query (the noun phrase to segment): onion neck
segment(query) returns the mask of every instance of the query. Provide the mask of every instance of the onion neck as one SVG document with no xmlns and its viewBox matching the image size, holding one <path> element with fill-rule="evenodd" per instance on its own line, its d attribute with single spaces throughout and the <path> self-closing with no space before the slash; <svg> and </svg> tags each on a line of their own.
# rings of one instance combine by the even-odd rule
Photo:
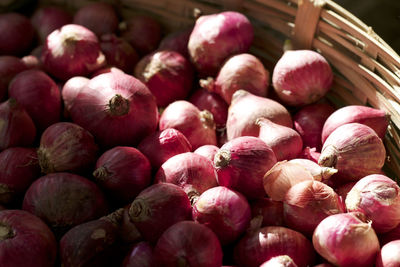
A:
<svg viewBox="0 0 400 267">
<path fill-rule="evenodd" d="M 214 163 L 217 168 L 222 168 L 227 166 L 228 165 L 229 165 L 231 158 L 231 153 L 227 150 L 221 150 L 217 152 L 214 159 Z"/>
<path fill-rule="evenodd" d="M 134 222 L 138 222 L 146 220 L 151 214 L 150 210 L 145 200 L 143 199 L 138 198 L 133 201 L 130 207 L 128 212 L 130 219 Z"/>
<path fill-rule="evenodd" d="M 109 112 L 112 116 L 122 116 L 128 114 L 128 113 L 130 109 L 130 104 L 129 100 L 125 98 L 119 94 L 116 94 L 110 99 L 108 104 Z"/>
<path fill-rule="evenodd" d="M 15 234 L 12 228 L 8 225 L 2 222 L 0 222 L 0 241 L 3 241 L 7 239 L 13 238 L 15 235 Z"/>
<path fill-rule="evenodd" d="M 98 168 L 93 172 L 93 176 L 97 179 L 96 180 L 100 181 L 104 181 L 106 180 L 109 175 L 110 177 L 110 172 L 108 171 L 106 167 L 103 166 Z"/>
<path fill-rule="evenodd" d="M 327 167 L 331 167 L 335 168 L 337 163 L 338 155 L 338 151 L 335 146 L 331 145 L 328 145 L 321 154 L 321 156 L 318 161 L 318 163 L 320 166 Z"/>
<path fill-rule="evenodd" d="M 15 193 L 15 191 L 5 184 L 1 183 L 0 184 L 0 203 L 8 203 L 12 201 Z"/>
<path fill-rule="evenodd" d="M 204 110 L 200 112 L 200 119 L 202 123 L 204 128 L 206 128 L 215 129 L 216 127 L 214 120 L 213 114 L 209 111 L 208 110 Z"/>
<path fill-rule="evenodd" d="M 119 227 L 121 224 L 123 219 L 124 209 L 125 208 L 119 208 L 119 209 L 111 213 L 110 214 L 103 217 L 104 219 L 109 221 L 115 225 L 115 226 Z"/>
<path fill-rule="evenodd" d="M 38 159 L 41 170 L 44 173 L 50 173 L 55 172 L 55 169 L 54 164 L 51 163 L 49 159 L 51 157 L 49 157 L 47 152 L 45 149 L 39 148 L 37 151 Z"/>
</svg>

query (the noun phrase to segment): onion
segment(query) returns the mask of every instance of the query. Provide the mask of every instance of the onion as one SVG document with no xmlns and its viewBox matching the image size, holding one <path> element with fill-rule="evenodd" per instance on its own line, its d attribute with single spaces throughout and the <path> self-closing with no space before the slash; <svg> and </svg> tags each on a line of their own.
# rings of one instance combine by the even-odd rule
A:
<svg viewBox="0 0 400 267">
<path fill-rule="evenodd" d="M 303 166 L 312 175 L 314 180 L 326 182 L 333 174 L 337 173 L 337 170 L 333 168 L 327 167 L 323 167 L 319 165 L 315 162 L 311 160 L 299 158 L 297 158 L 289 161 L 289 162 L 299 164 Z"/>
<path fill-rule="evenodd" d="M 37 8 L 34 12 L 31 17 L 31 21 L 32 25 L 35 29 L 39 39 L 40 43 L 44 43 L 48 35 L 57 29 L 67 24 L 72 23 L 72 17 L 70 13 L 63 9 L 57 6 L 43 6 Z"/>
<path fill-rule="evenodd" d="M 35 33 L 34 28 L 31 23 L 29 19 L 25 16 L 21 14 L 15 13 L 6 13 L 0 14 L 0 55 L 6 55 L 21 56 L 28 52 L 31 47 L 33 43 Z"/>
<path fill-rule="evenodd" d="M 383 246 L 378 254 L 376 261 L 376 267 L 381 267 L 400 266 L 400 240 L 396 240 L 388 243 Z"/>
<path fill-rule="evenodd" d="M 348 211 L 355 211 L 364 213 L 372 222 L 372 226 L 377 233 L 387 232 L 395 228 L 400 222 L 400 188 L 395 181 L 384 175 L 378 174 L 374 174 L 363 177 L 359 180 L 348 193 L 346 199 L 346 207 Z"/>
<path fill-rule="evenodd" d="M 36 128 L 34 123 L 29 115 L 21 105 L 13 98 L 9 98 L 8 100 L 0 104 L 0 119 L 3 125 L 0 130 L 0 151 L 10 147 L 21 146 L 28 146 L 33 145 L 36 135 Z"/>
<path fill-rule="evenodd" d="M 316 228 L 313 234 L 312 241 L 315 249 L 320 255 L 331 263 L 335 265 L 346 267 L 349 266 L 373 266 L 377 254 L 380 248 L 377 236 L 370 223 L 365 221 L 360 214 L 352 212 L 331 215 L 324 219 L 320 223 Z"/>
<path fill-rule="evenodd" d="M 329 91 L 333 81 L 333 72 L 327 60 L 320 54 L 311 50 L 287 50 L 281 57 L 275 65 L 272 76 L 272 85 L 280 100 L 285 104 L 292 106 L 301 106 L 314 103 L 323 97 Z"/>
<path fill-rule="evenodd" d="M 130 220 L 129 211 L 130 204 L 126 205 L 122 208 L 116 211 L 116 212 L 120 212 L 121 209 L 122 211 L 122 217 L 118 227 L 118 236 L 119 238 L 123 243 L 130 244 L 136 243 L 142 239 L 142 237 L 139 231 L 133 222 Z"/>
<path fill-rule="evenodd" d="M 199 108 L 201 110 L 207 110 L 211 112 L 213 116 L 216 126 L 217 131 L 223 131 L 225 128 L 228 114 L 228 110 L 229 106 L 218 94 L 208 91 L 204 89 L 196 89 L 190 97 L 189 101 Z"/>
<path fill-rule="evenodd" d="M 168 34 L 162 38 L 157 50 L 170 50 L 178 52 L 186 58 L 189 59 L 188 44 L 189 38 L 193 28 L 189 27 L 191 28 L 180 30 L 174 31 Z"/>
<path fill-rule="evenodd" d="M 358 105 L 350 105 L 338 109 L 328 117 L 323 127 L 321 138 L 323 143 L 333 131 L 340 126 L 344 124 L 351 123 L 360 123 L 368 126 L 372 128 L 380 138 L 384 137 L 386 133 L 389 121 L 389 114 L 382 110 L 370 107 Z"/>
<path fill-rule="evenodd" d="M 177 100 L 167 106 L 161 115 L 159 122 L 159 129 L 163 130 L 167 128 L 175 128 L 184 134 L 192 146 L 193 151 L 194 150 L 203 145 L 207 144 L 216 145 L 217 143 L 215 129 L 215 124 L 212 113 L 207 110 L 200 111 L 195 105 L 185 100 Z"/>
<path fill-rule="evenodd" d="M 163 51 L 157 51 L 143 57 L 137 64 L 134 70 L 134 76 L 146 84 L 156 98 L 158 107 L 164 107 L 176 100 L 185 99 L 191 90 L 193 79 L 193 69 L 189 61 L 183 56 L 177 52 L 165 50 Z"/>
<path fill-rule="evenodd" d="M 118 146 L 104 152 L 97 160 L 95 169 L 93 175 L 98 185 L 106 192 L 119 201 L 125 203 L 132 201 L 137 195 L 151 183 L 151 168 L 149 160 L 138 150 L 136 148 L 123 146 Z"/>
<path fill-rule="evenodd" d="M 19 104 L 24 107 L 34 122 L 38 130 L 42 131 L 52 124 L 60 121 L 61 117 L 62 104 L 61 103 L 61 94 L 59 88 L 52 78 L 50 78 L 44 71 L 32 69 L 17 74 L 11 82 L 9 88 L 9 96 L 16 99 Z"/>
<path fill-rule="evenodd" d="M 1 76 L 0 83 L 0 101 L 4 101 L 7 97 L 7 92 L 9 84 L 14 77 L 19 73 L 25 70 L 27 70 L 27 66 L 26 65 L 20 58 L 13 56 L 0 56 L 0 78 Z"/>
<path fill-rule="evenodd" d="M 203 156 L 207 158 L 213 162 L 214 160 L 215 155 L 218 151 L 219 149 L 220 148 L 214 145 L 204 145 L 197 148 L 197 149 L 193 151 L 196 154 Z"/>
<path fill-rule="evenodd" d="M 192 221 L 183 221 L 175 224 L 168 228 L 162 235 L 158 241 L 154 250 L 154 253 L 157 266 L 171 267 L 176 266 L 209 267 L 220 267 L 222 264 L 222 251 L 220 243 L 216 235 L 210 229 L 203 225 Z"/>
<path fill-rule="evenodd" d="M 149 160 L 154 170 L 158 170 L 161 165 L 171 157 L 183 153 L 192 151 L 192 146 L 184 135 L 179 131 L 173 128 L 167 128 L 161 131 L 157 131 L 149 135 L 142 140 L 137 147 Z"/>
<path fill-rule="evenodd" d="M 40 168 L 37 159 L 36 149 L 32 148 L 16 147 L 11 147 L 0 152 L 0 203 L 7 204 L 19 199 L 25 192 L 32 182 L 40 176 Z"/>
<path fill-rule="evenodd" d="M 76 24 L 81 25 L 92 31 L 94 33 L 99 37 L 105 34 L 108 34 L 116 32 L 118 28 L 119 19 L 117 14 L 112 5 L 108 3 L 100 2 L 93 2 L 95 3 L 90 3 L 78 9 L 74 15 L 73 19 L 73 23 Z"/>
<path fill-rule="evenodd" d="M 169 183 L 161 183 L 149 186 L 140 193 L 131 204 L 129 210 L 129 215 L 131 219 L 140 232 L 144 239 L 154 244 L 165 230 L 172 225 L 180 221 L 191 219 L 191 205 L 188 196 L 179 186 Z"/>
<path fill-rule="evenodd" d="M 271 99 L 254 95 L 243 90 L 239 90 L 234 93 L 228 113 L 227 124 L 226 123 L 227 131 L 227 136 L 228 140 L 241 136 L 259 136 L 259 126 L 255 123 L 258 118 L 266 118 L 277 124 L 292 128 L 292 122 L 291 115 L 285 107 L 279 103 Z"/>
<path fill-rule="evenodd" d="M 203 192 L 213 187 L 218 186 L 217 180 L 217 176 L 211 161 L 200 155 L 190 152 L 186 152 L 173 156 L 163 163 L 155 175 L 155 182 L 157 183 L 163 182 L 175 184 L 182 188 L 188 196 L 192 204 L 194 203 Z"/>
<path fill-rule="evenodd" d="M 307 146 L 305 147 L 304 147 L 302 151 L 299 155 L 298 157 L 301 158 L 307 159 L 313 161 L 313 162 L 318 163 L 319 158 L 320 156 L 320 152 L 317 151 L 315 147 L 313 148 L 311 148 Z"/>
<path fill-rule="evenodd" d="M 106 57 L 107 65 L 116 67 L 127 73 L 132 73 L 136 64 L 139 60 L 139 56 L 132 46 L 125 40 L 119 37 L 114 34 L 105 34 L 100 37 L 100 46 L 102 51 Z"/>
<path fill-rule="evenodd" d="M 379 173 L 385 161 L 386 153 L 384 145 L 382 141 L 377 135 L 373 129 L 365 125 L 357 123 L 350 123 L 337 127 L 324 142 L 318 164 L 327 167 L 332 167 L 338 170 L 338 175 L 344 180 L 350 181 L 353 180 L 357 180 L 369 174 Z"/>
<path fill-rule="evenodd" d="M 148 54 L 153 51 L 157 48 L 160 42 L 161 38 L 161 26 L 159 22 L 155 18 L 145 15 L 135 15 L 124 21 L 119 24 L 119 30 L 121 34 L 121 37 L 128 41 L 132 46 L 139 54 L 141 56 Z"/>
<path fill-rule="evenodd" d="M 335 187 L 334 188 L 338 195 L 342 198 L 343 202 L 344 202 L 346 198 L 349 191 L 353 188 L 356 183 L 356 181 L 351 182 L 345 183 Z M 330 185 L 332 187 L 335 185 Z M 329 183 L 327 184 L 329 185 Z"/>
<path fill-rule="evenodd" d="M 233 139 L 222 146 L 215 156 L 214 161 L 214 165 L 217 172 L 219 185 L 228 187 L 238 191 L 250 198 L 265 197 L 265 191 L 263 187 L 263 176 L 277 161 L 274 153 L 268 145 L 259 138 L 250 136 L 244 136 Z"/>
<path fill-rule="evenodd" d="M 123 263 L 120 267 L 131 267 L 142 266 L 151 267 L 155 266 L 153 254 L 153 248 L 149 242 L 143 241 L 132 246 L 131 248 L 124 259 Z"/>
<path fill-rule="evenodd" d="M 48 35 L 42 53 L 42 59 L 44 67 L 48 73 L 64 81 L 75 76 L 87 76 L 92 72 L 102 67 L 105 63 L 105 56 L 101 51 L 98 39 L 93 32 L 82 26 L 74 24 L 67 24 Z"/>
<path fill-rule="evenodd" d="M 233 11 L 219 12 L 221 13 L 200 16 L 196 21 L 195 25 L 189 39 L 188 46 L 189 55 L 197 70 L 201 76 L 214 76 L 227 58 L 233 55 L 247 52 L 252 43 L 254 34 L 253 27 L 248 19 L 241 13 Z"/>
<path fill-rule="evenodd" d="M 312 236 L 314 230 L 323 219 L 331 215 L 345 212 L 344 204 L 341 199 L 332 188 L 322 182 L 309 180 L 301 182 L 294 185 L 287 191 L 284 201 L 284 218 L 286 226 L 290 228 L 298 231 L 308 236 Z"/>
<path fill-rule="evenodd" d="M 89 79 L 85 77 L 81 76 L 76 76 L 67 80 L 64 84 L 62 88 L 61 94 L 64 106 L 64 117 L 69 117 L 70 110 L 73 105 L 73 103 L 81 88 L 83 88 L 89 81 Z"/>
<path fill-rule="evenodd" d="M 235 262 L 240 266 L 257 267 L 266 261 L 276 256 L 285 255 L 289 256 L 299 267 L 303 267 L 310 266 L 315 261 L 315 254 L 311 243 L 303 234 L 288 228 L 280 226 L 268 226 L 247 234 L 239 240 L 235 247 L 234 254 Z"/>
<path fill-rule="evenodd" d="M 262 63 L 258 58 L 251 54 L 244 53 L 242 54 L 238 54 L 231 57 L 223 64 L 215 80 L 209 78 L 208 80 L 202 80 L 199 82 L 209 90 L 218 94 L 229 104 L 231 103 L 233 93 L 241 89 L 245 90 L 252 94 L 263 97 L 267 97 L 269 82 L 269 72 L 264 67 Z"/>
<path fill-rule="evenodd" d="M 321 136 L 323 127 L 326 120 L 335 110 L 330 104 L 326 103 L 315 103 L 303 107 L 298 110 L 293 116 L 294 128 L 300 135 L 303 141 L 304 146 L 312 148 L 316 148 L 316 150 L 320 151 L 322 147 Z"/>
<path fill-rule="evenodd" d="M 76 97 L 70 111 L 72 120 L 91 132 L 100 146 L 109 148 L 117 145 L 124 146 L 132 146 L 137 144 L 146 136 L 156 130 L 158 119 L 158 111 L 154 97 L 145 85 L 131 75 L 115 72 L 102 74 L 91 79 L 87 85 L 82 88 Z"/>
<path fill-rule="evenodd" d="M 385 244 L 395 240 L 400 240 L 400 224 L 398 224 L 395 228 L 387 232 L 383 233 L 379 233 L 378 236 L 378 237 L 380 241 L 381 246 L 385 245 Z"/>
<path fill-rule="evenodd" d="M 298 132 L 291 128 L 275 123 L 270 120 L 266 118 L 260 118 L 256 120 L 256 123 L 260 128 L 258 137 L 266 143 L 274 152 L 278 161 L 287 160 L 295 158 L 301 153 L 303 146 L 303 142 L 301 137 Z"/>
<path fill-rule="evenodd" d="M 47 267 L 55 266 L 57 251 L 57 243 L 53 234 L 46 224 L 37 217 L 30 213 L 22 210 L 5 210 L 0 212 L 0 261 L 6 266 Z"/>
<path fill-rule="evenodd" d="M 298 266 L 289 256 L 285 255 L 280 255 L 282 256 L 276 256 L 271 258 L 267 261 L 260 265 L 260 267 L 298 267 Z"/>
<path fill-rule="evenodd" d="M 42 67 L 41 61 L 40 60 L 37 56 L 33 55 L 27 55 L 21 58 L 22 61 L 28 69 L 41 69 Z"/>
<path fill-rule="evenodd" d="M 96 160 L 98 151 L 98 147 L 92 135 L 88 131 L 76 124 L 69 122 L 60 122 L 51 125 L 44 131 L 40 139 L 40 145 L 37 152 L 40 166 L 43 173 L 62 172 L 67 171 L 80 173 L 92 168 Z"/>
<path fill-rule="evenodd" d="M 121 70 L 115 67 L 104 67 L 100 69 L 91 74 L 91 76 L 89 77 L 93 78 L 101 74 L 110 73 L 110 72 L 113 73 L 117 73 L 122 74 L 126 73 Z"/>
<path fill-rule="evenodd" d="M 22 209 L 30 212 L 40 218 L 52 228 L 58 238 L 71 228 L 81 223 L 95 219 L 103 215 L 107 212 L 107 204 L 102 192 L 93 182 L 81 176 L 69 173 L 54 173 L 43 176 L 33 182 L 26 192 L 23 202 Z"/>
<path fill-rule="evenodd" d="M 263 198 L 259 198 L 252 201 L 250 203 L 252 215 L 253 218 L 257 216 L 262 216 L 262 220 L 261 225 L 262 227 L 267 226 L 283 226 L 284 221 L 283 214 L 283 201 L 275 201 L 268 197 Z"/>
</svg>

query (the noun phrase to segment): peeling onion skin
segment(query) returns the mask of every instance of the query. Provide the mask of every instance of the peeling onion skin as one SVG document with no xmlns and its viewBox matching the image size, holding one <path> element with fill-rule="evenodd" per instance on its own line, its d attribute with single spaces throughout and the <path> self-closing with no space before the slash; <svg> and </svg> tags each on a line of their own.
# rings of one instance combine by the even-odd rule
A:
<svg viewBox="0 0 400 267">
<path fill-rule="evenodd" d="M 376 261 L 376 267 L 393 267 L 400 266 L 400 240 L 396 240 L 388 243 L 383 246 L 382 246 L 381 250 L 378 254 Z"/>
<path fill-rule="evenodd" d="M 328 216 L 318 225 L 313 234 L 312 240 L 315 250 L 324 258 L 333 264 L 345 267 L 358 266 L 373 266 L 375 259 L 380 248 L 378 239 L 376 234 L 371 226 L 370 222 L 366 222 L 365 217 L 361 214 L 353 212 L 348 213 L 342 213 Z"/>
<path fill-rule="evenodd" d="M 383 233 L 394 229 L 400 222 L 400 189 L 396 182 L 384 175 L 378 174 L 373 174 L 364 177 L 359 180 L 348 193 L 346 199 L 346 206 L 348 211 L 354 211 L 364 213 L 366 217 L 372 220 L 372 226 L 377 233 Z"/>
<path fill-rule="evenodd" d="M 197 19 L 194 27 L 189 39 L 188 45 L 188 49 L 191 60 L 201 77 L 215 76 L 225 60 L 233 55 L 247 52 L 252 44 L 254 36 L 253 27 L 248 19 L 241 13 L 233 11 L 227 11 L 214 14 L 201 16 Z"/>
</svg>

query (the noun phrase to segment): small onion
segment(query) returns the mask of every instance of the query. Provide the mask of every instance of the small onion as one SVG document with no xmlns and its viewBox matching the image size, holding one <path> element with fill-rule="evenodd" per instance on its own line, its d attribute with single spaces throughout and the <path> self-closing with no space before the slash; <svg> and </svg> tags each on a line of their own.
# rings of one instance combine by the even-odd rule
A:
<svg viewBox="0 0 400 267">
<path fill-rule="evenodd" d="M 327 167 L 323 167 L 319 165 L 315 162 L 311 160 L 307 159 L 299 158 L 294 158 L 296 159 L 289 160 L 289 162 L 299 164 L 303 166 L 306 170 L 310 172 L 310 173 L 313 177 L 313 179 L 319 181 L 323 181 L 323 182 L 327 180 L 333 175 L 338 172 L 337 171 L 337 170 L 333 168 Z"/>
<path fill-rule="evenodd" d="M 218 151 L 219 149 L 220 148 L 214 145 L 204 145 L 199 147 L 195 150 L 193 152 L 199 155 L 203 156 L 207 158 L 213 162 L 214 160 L 215 155 Z"/>
<path fill-rule="evenodd" d="M 7 97 L 7 92 L 9 84 L 14 77 L 19 73 L 25 70 L 27 70 L 27 66 L 26 65 L 20 58 L 13 56 L 0 56 L 0 78 L 1 76 L 0 83 L 0 101 L 4 101 Z"/>
<path fill-rule="evenodd" d="M 129 251 L 125 257 L 121 267 L 134 267 L 138 266 L 153 267 L 155 266 L 153 251 L 154 249 L 150 243 L 145 241 L 142 241 L 132 246 Z"/>
<path fill-rule="evenodd" d="M 400 266 L 400 240 L 396 240 L 388 243 L 383 246 L 378 254 L 376 261 L 376 267 L 391 267 Z"/>
<path fill-rule="evenodd" d="M 85 77 L 81 76 L 76 76 L 67 80 L 64 84 L 62 88 L 61 94 L 64 106 L 64 117 L 69 117 L 70 110 L 73 105 L 74 101 L 80 90 L 82 88 L 89 82 L 89 79 Z"/>
<path fill-rule="evenodd" d="M 275 201 L 268 197 L 263 198 L 259 198 L 254 200 L 250 202 L 251 209 L 253 218 L 257 216 L 262 216 L 261 227 L 268 226 L 284 226 L 283 207 L 283 201 Z"/>
<path fill-rule="evenodd" d="M 171 32 L 162 38 L 162 39 L 157 50 L 170 50 L 175 51 L 179 53 L 188 59 L 189 59 L 188 44 L 189 38 L 193 28 L 189 27 L 191 28 Z"/>
</svg>

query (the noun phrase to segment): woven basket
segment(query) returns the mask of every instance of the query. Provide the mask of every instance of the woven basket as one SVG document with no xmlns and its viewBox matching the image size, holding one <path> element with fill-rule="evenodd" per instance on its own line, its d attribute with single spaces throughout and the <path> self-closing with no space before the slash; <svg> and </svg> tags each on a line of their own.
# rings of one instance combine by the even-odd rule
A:
<svg viewBox="0 0 400 267">
<path fill-rule="evenodd" d="M 227 10 L 235 10 L 244 13 L 250 20 L 254 26 L 255 36 L 254 42 L 250 52 L 258 56 L 270 71 L 282 54 L 285 40 L 290 39 L 296 49 L 312 49 L 318 51 L 329 61 L 335 72 L 335 77 L 333 86 L 327 97 L 337 107 L 352 104 L 358 104 L 370 106 L 384 110 L 391 115 L 391 119 L 388 131 L 384 140 L 387 150 L 387 159 L 384 169 L 387 175 L 400 182 L 400 56 L 369 27 L 349 12 L 330 0 L 206 0 L 202 1 L 194 0 L 121 0 L 117 1 L 107 0 L 117 7 L 122 17 L 127 18 L 135 14 L 142 13 L 153 16 L 162 23 L 166 32 L 194 25 L 195 21 L 195 14 L 209 14 Z M 91 1 L 72 0 L 41 0 L 40 5 L 53 4 L 62 6 L 73 11 Z"/>
</svg>

